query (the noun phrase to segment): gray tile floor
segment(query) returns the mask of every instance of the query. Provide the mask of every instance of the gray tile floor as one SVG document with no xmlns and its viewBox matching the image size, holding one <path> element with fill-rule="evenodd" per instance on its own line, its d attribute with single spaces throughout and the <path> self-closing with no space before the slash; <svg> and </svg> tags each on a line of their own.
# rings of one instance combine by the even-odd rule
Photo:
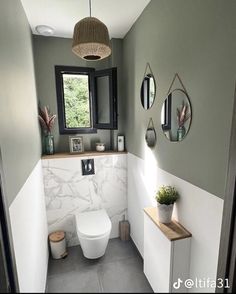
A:
<svg viewBox="0 0 236 294">
<path fill-rule="evenodd" d="M 47 293 L 123 293 L 153 293 L 153 292 L 143 272 L 143 262 L 137 250 L 131 241 L 125 242 L 120 241 L 120 239 L 113 239 L 109 241 L 105 256 L 97 260 L 89 260 L 83 257 L 82 251 L 80 246 L 68 248 L 68 257 L 61 260 L 54 260 L 50 259 L 48 271 L 48 286 Z"/>
</svg>

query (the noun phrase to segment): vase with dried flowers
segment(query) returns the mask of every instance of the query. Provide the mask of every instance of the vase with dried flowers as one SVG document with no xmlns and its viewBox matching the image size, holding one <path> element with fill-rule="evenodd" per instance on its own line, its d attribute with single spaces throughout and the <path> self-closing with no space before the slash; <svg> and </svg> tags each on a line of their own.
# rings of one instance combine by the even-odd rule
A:
<svg viewBox="0 0 236 294">
<path fill-rule="evenodd" d="M 49 110 L 49 107 L 45 106 L 42 110 L 39 106 L 39 113 L 38 117 L 44 134 L 44 138 L 43 151 L 45 154 L 50 155 L 54 154 L 54 138 L 52 134 L 51 133 L 56 117 L 56 115 L 52 115 Z"/>
<path fill-rule="evenodd" d="M 178 125 L 177 134 L 177 141 L 181 141 L 184 137 L 186 133 L 186 130 L 184 125 L 186 121 L 190 118 L 191 114 L 188 111 L 188 104 L 183 101 L 182 104 L 181 109 L 178 109 L 177 107 L 177 121 Z"/>
</svg>

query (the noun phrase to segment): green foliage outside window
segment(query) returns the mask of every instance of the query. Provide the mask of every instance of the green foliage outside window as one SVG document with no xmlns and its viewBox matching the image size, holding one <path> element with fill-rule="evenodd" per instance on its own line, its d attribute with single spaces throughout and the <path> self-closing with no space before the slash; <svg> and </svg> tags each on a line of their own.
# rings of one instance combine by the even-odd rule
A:
<svg viewBox="0 0 236 294">
<path fill-rule="evenodd" d="M 66 128 L 78 128 L 89 127 L 91 126 L 90 119 L 89 95 L 88 75 L 72 75 L 64 74 L 63 76 L 65 108 L 66 124 Z"/>
</svg>

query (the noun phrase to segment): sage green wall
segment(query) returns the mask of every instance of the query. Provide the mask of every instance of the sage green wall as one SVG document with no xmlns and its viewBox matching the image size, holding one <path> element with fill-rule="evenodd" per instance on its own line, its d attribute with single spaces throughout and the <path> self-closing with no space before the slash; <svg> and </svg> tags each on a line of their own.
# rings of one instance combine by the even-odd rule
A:
<svg viewBox="0 0 236 294">
<path fill-rule="evenodd" d="M 40 134 L 37 116 L 37 102 L 35 84 L 35 79 L 32 46 L 31 32 L 22 6 L 20 0 L 0 0 L 0 77 L 0 146 L 2 157 L 6 186 L 6 194 L 10 205 L 40 158 L 41 152 Z"/>
<path fill-rule="evenodd" d="M 199 1 L 193 0 L 152 0 L 126 36 L 123 43 L 125 92 L 126 105 L 125 110 L 126 124 L 125 132 L 128 151 L 140 157 L 145 159 L 145 131 L 150 117 L 153 118 L 157 134 L 157 143 L 153 151 L 159 167 L 193 184 L 222 198 L 224 197 L 229 147 L 232 111 L 236 73 L 236 61 L 235 57 L 236 47 L 236 0 L 211 0 Z M 167 140 L 161 130 L 160 117 L 162 104 L 175 73 L 179 74 L 189 94 L 192 105 L 192 125 L 186 138 L 181 143 L 172 143 Z M 153 107 L 147 111 L 143 109 L 140 100 L 140 88 L 145 68 L 147 62 L 149 62 L 156 79 L 157 89 L 157 96 Z"/>
<path fill-rule="evenodd" d="M 124 130 L 125 113 L 124 110 L 125 106 L 124 91 L 123 66 L 123 40 L 121 39 L 112 39 L 112 48 L 111 63 L 112 67 L 117 67 L 117 77 L 118 83 L 117 87 L 118 95 L 118 130 L 113 130 L 111 133 L 111 141 L 113 144 L 113 149 L 117 151 L 117 136 L 123 134 Z"/>
<path fill-rule="evenodd" d="M 114 66 L 113 56 L 100 61 L 87 62 L 76 56 L 71 50 L 72 40 L 63 38 L 51 37 L 34 36 L 34 53 L 36 73 L 37 90 L 39 101 L 42 106 L 48 105 L 52 113 L 57 113 L 57 104 L 54 69 L 55 65 L 77 66 L 92 67 L 98 69 L 105 69 Z M 84 141 L 85 150 L 95 150 L 95 143 L 100 141 L 105 143 L 108 149 L 112 148 L 113 144 L 110 130 L 98 130 L 97 134 L 82 134 Z M 68 135 L 59 135 L 58 119 L 53 130 L 56 152 L 62 152 L 69 151 L 69 145 Z M 111 47 L 115 46 L 113 42 Z"/>
</svg>

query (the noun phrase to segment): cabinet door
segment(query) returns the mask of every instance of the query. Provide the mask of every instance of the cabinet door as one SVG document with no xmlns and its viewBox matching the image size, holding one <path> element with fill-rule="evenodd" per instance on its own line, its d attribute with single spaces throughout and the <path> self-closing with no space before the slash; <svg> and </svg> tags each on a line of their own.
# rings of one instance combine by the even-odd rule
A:
<svg viewBox="0 0 236 294">
<path fill-rule="evenodd" d="M 144 215 L 144 272 L 150 284 L 155 292 L 163 293 L 169 293 L 171 288 L 170 286 L 171 268 L 171 251 L 172 253 L 171 243 L 157 227 L 150 219 L 147 215 Z"/>
<path fill-rule="evenodd" d="M 172 263 L 173 267 L 171 281 L 171 285 L 170 285 L 172 288 L 171 292 L 174 293 L 187 293 L 187 289 L 184 285 L 184 283 L 180 284 L 180 287 L 176 290 L 173 286 L 174 283 L 178 282 L 179 279 L 184 282 L 185 281 L 189 278 L 189 270 L 190 252 L 191 238 L 184 238 L 186 239 L 179 240 L 172 242 L 173 248 L 173 252 Z"/>
</svg>

